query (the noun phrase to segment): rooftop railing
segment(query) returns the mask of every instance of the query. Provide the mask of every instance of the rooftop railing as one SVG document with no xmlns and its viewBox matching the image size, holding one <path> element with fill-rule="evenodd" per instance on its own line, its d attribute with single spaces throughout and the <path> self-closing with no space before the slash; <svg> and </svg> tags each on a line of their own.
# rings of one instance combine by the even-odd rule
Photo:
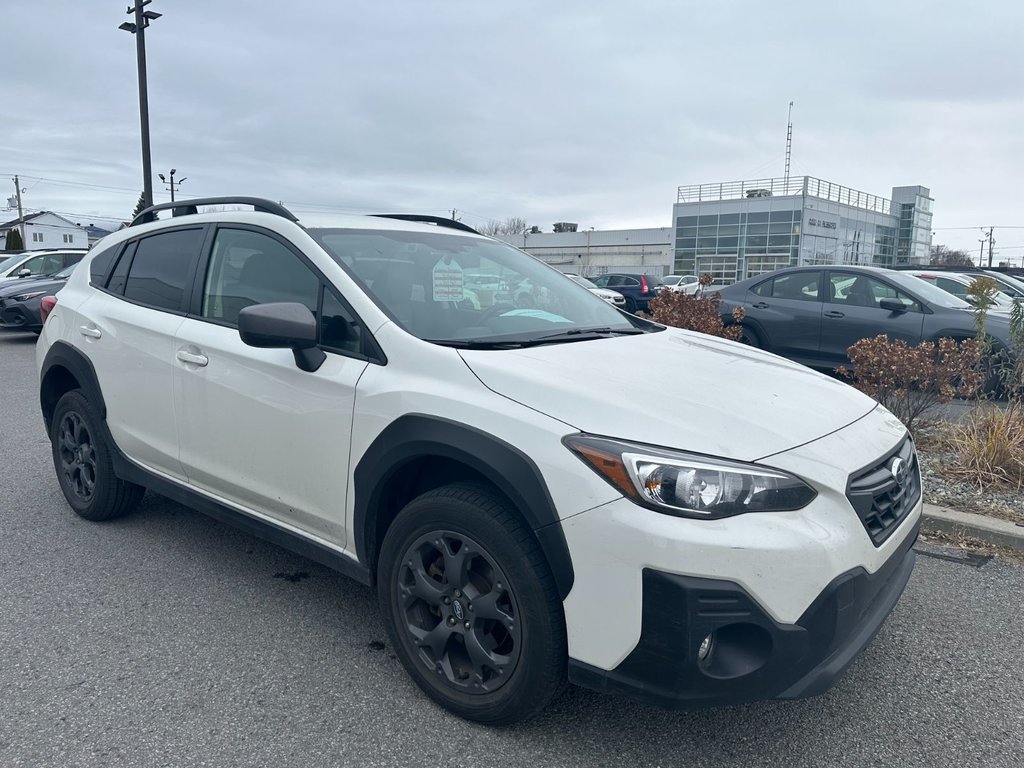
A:
<svg viewBox="0 0 1024 768">
<path fill-rule="evenodd" d="M 677 192 L 677 203 L 688 203 L 705 201 L 784 196 L 810 196 L 884 214 L 892 214 L 891 200 L 809 176 L 800 177 L 759 179 L 707 184 L 680 186 Z"/>
</svg>

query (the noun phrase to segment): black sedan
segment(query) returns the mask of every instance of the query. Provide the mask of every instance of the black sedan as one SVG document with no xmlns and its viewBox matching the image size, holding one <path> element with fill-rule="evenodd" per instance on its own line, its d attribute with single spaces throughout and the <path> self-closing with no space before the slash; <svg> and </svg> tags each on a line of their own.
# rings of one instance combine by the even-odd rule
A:
<svg viewBox="0 0 1024 768">
<path fill-rule="evenodd" d="M 63 286 L 76 267 L 77 263 L 68 266 L 55 274 L 37 277 L 23 278 L 10 285 L 0 286 L 0 331 L 30 331 L 38 333 L 42 327 L 40 308 L 41 301 L 44 297 L 56 294 Z"/>
<path fill-rule="evenodd" d="M 976 334 L 975 317 L 971 305 L 908 273 L 872 267 L 831 265 L 826 266 L 786 268 L 747 279 L 721 289 L 723 320 L 731 322 L 733 308 L 744 307 L 742 341 L 812 367 L 830 369 L 848 363 L 847 349 L 858 340 L 884 334 L 912 345 L 945 337 L 957 339 L 973 338 Z M 1007 316 L 989 314 L 986 328 L 996 348 L 1011 348 Z"/>
</svg>

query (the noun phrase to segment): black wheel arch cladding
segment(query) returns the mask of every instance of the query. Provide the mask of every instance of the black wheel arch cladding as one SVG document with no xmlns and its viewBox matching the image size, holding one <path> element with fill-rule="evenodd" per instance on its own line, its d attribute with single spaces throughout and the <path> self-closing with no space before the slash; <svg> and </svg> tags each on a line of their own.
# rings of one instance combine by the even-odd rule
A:
<svg viewBox="0 0 1024 768">
<path fill-rule="evenodd" d="M 564 599 L 571 589 L 574 576 L 568 548 L 555 507 L 539 469 L 527 455 L 516 447 L 480 430 L 443 418 L 419 414 L 410 414 L 397 419 L 381 432 L 360 459 L 354 470 L 354 541 L 358 559 L 372 569 L 381 542 L 377 541 L 377 516 L 382 513 L 387 487 L 403 468 L 418 460 L 439 457 L 459 462 L 485 478 L 509 499 L 535 536 L 552 572 L 560 598 Z"/>
<path fill-rule="evenodd" d="M 66 342 L 56 341 L 48 351 L 43 363 L 40 378 L 40 404 L 48 433 L 53 414 L 58 401 L 68 388 L 58 388 L 54 391 L 54 376 L 64 377 L 61 369 L 67 371 L 74 380 L 76 386 L 71 388 L 80 388 L 95 410 L 99 418 L 105 421 L 106 415 L 105 404 L 94 367 L 89 359 L 81 352 Z"/>
</svg>

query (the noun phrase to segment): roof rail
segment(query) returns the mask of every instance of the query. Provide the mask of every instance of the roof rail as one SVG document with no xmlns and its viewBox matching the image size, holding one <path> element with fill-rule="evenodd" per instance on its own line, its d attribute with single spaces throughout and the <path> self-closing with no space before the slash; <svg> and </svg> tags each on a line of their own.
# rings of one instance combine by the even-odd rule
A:
<svg viewBox="0 0 1024 768">
<path fill-rule="evenodd" d="M 417 214 L 403 214 L 397 213 L 385 214 L 370 214 L 375 217 L 395 219 L 414 222 L 429 223 L 442 227 L 468 232 L 475 234 L 481 234 L 473 228 L 459 221 L 437 216 Z"/>
<path fill-rule="evenodd" d="M 136 215 L 129 226 L 140 224 L 149 223 L 155 220 L 154 214 L 158 211 L 171 209 L 173 217 L 197 214 L 197 207 L 203 205 L 224 205 L 237 204 L 253 206 L 254 211 L 268 213 L 280 216 L 294 222 L 298 221 L 297 217 L 281 205 L 263 198 L 242 196 L 198 198 L 155 205 L 146 208 Z"/>
</svg>

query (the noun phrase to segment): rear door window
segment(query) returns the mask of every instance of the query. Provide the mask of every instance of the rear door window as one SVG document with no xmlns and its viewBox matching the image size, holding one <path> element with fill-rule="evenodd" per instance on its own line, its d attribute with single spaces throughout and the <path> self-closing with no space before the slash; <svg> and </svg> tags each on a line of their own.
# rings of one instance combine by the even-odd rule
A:
<svg viewBox="0 0 1024 768">
<path fill-rule="evenodd" d="M 186 288 L 190 286 L 194 267 L 202 246 L 204 230 L 199 228 L 163 232 L 140 239 L 128 270 L 124 290 L 124 298 L 158 309 L 178 312 L 183 311 Z"/>
<path fill-rule="evenodd" d="M 782 275 L 759 284 L 751 291 L 756 295 L 767 298 L 786 299 L 804 301 L 818 301 L 819 273 L 798 272 L 792 274 Z"/>
</svg>

